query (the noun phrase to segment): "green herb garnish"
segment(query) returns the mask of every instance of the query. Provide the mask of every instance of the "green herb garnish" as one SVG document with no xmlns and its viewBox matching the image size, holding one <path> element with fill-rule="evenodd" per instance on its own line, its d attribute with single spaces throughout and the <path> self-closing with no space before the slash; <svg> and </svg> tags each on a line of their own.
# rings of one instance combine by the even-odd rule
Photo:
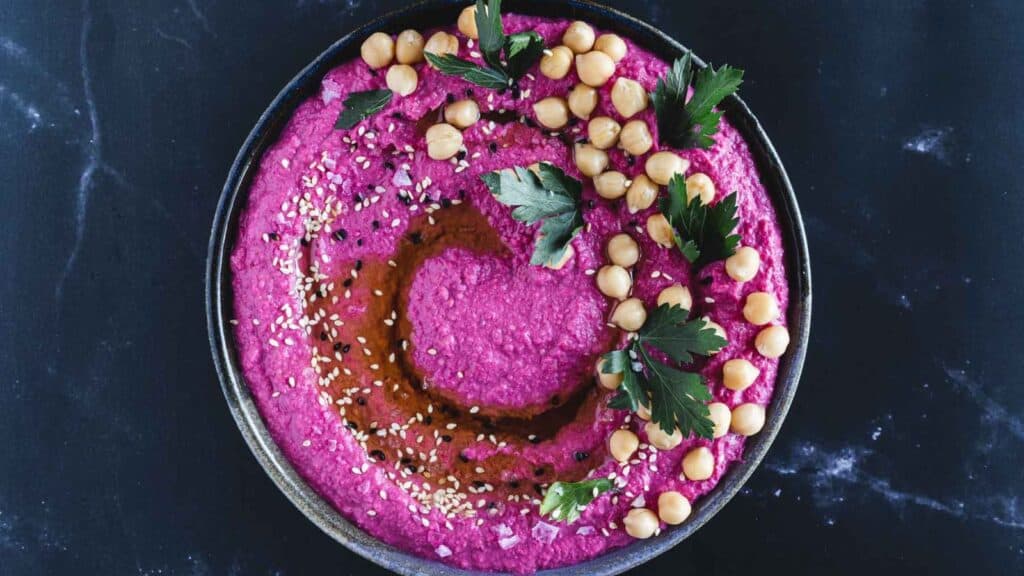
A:
<svg viewBox="0 0 1024 576">
<path fill-rule="evenodd" d="M 515 207 L 511 214 L 514 219 L 532 225 L 538 221 L 544 220 L 530 262 L 535 265 L 554 265 L 562 258 L 570 242 L 584 225 L 581 204 L 581 183 L 568 175 L 561 169 L 549 163 L 539 163 L 539 176 L 527 168 L 517 167 L 484 174 L 480 176 L 496 199 L 503 204 Z"/>
<path fill-rule="evenodd" d="M 543 39 L 535 30 L 505 36 L 500 12 L 501 0 L 477 0 L 475 19 L 478 31 L 480 52 L 488 66 L 484 67 L 450 54 L 440 56 L 429 53 L 424 54 L 428 61 L 444 74 L 458 76 L 470 82 L 487 88 L 499 90 L 507 88 L 526 73 L 529 68 L 539 60 L 544 49 Z"/>
<path fill-rule="evenodd" d="M 660 209 L 674 229 L 676 244 L 688 261 L 698 267 L 734 255 L 741 236 L 733 233 L 738 225 L 736 193 L 726 196 L 712 206 L 704 205 L 698 195 L 688 202 L 685 179 L 680 175 L 675 175 L 669 184 L 666 196 L 661 199 Z"/>
<path fill-rule="evenodd" d="M 568 524 L 575 522 L 580 516 L 580 511 L 602 493 L 611 489 L 613 485 L 610 480 L 603 478 L 576 482 L 556 482 L 549 487 L 540 508 L 540 514 Z"/>
<path fill-rule="evenodd" d="M 343 103 L 343 110 L 339 115 L 335 124 L 335 129 L 350 129 L 363 120 L 383 109 L 390 101 L 393 95 L 390 89 L 383 89 L 350 93 Z"/>
<path fill-rule="evenodd" d="M 711 136 L 718 132 L 718 124 L 722 114 L 713 110 L 723 99 L 736 91 L 742 82 L 743 71 L 726 65 L 716 70 L 709 66 L 696 72 L 693 97 L 687 102 L 687 89 L 694 76 L 691 54 L 688 52 L 674 62 L 664 79 L 660 79 L 651 97 L 656 114 L 659 137 L 662 143 L 681 149 L 697 147 L 710 148 L 714 142 Z"/>
<path fill-rule="evenodd" d="M 651 346 L 677 362 L 690 363 L 695 355 L 706 356 L 726 345 L 727 341 L 721 337 L 702 319 L 687 321 L 688 311 L 676 305 L 663 304 L 653 311 L 637 334 L 624 349 L 604 354 L 601 369 L 604 374 L 623 374 L 623 382 L 617 395 L 610 400 L 609 407 L 637 411 L 641 405 L 650 408 L 652 422 L 656 423 L 669 435 L 678 427 L 685 438 L 694 433 L 703 438 L 712 438 L 713 426 L 706 404 L 712 397 L 700 374 L 682 371 L 656 359 L 646 347 Z"/>
</svg>

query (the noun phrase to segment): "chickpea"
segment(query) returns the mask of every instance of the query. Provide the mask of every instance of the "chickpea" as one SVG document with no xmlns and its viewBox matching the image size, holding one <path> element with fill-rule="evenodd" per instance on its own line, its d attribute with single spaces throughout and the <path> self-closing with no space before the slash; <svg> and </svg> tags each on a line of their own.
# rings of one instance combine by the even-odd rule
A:
<svg viewBox="0 0 1024 576">
<path fill-rule="evenodd" d="M 543 126 L 551 130 L 557 130 L 562 128 L 568 123 L 569 117 L 569 112 L 567 104 L 563 98 L 557 97 L 549 97 L 534 103 L 533 108 L 538 122 Z"/>
<path fill-rule="evenodd" d="M 746 303 L 743 309 L 743 314 L 745 319 L 752 324 L 760 326 L 765 325 L 777 319 L 780 314 L 779 306 L 775 296 L 770 293 L 764 292 L 754 292 L 747 296 Z"/>
<path fill-rule="evenodd" d="M 666 433 L 662 428 L 660 424 L 648 421 L 645 425 L 645 432 L 647 435 L 649 443 L 656 448 L 663 451 L 671 450 L 680 445 L 683 439 L 682 434 L 678 428 L 675 428 L 671 434 Z"/>
<path fill-rule="evenodd" d="M 477 10 L 474 4 L 463 9 L 458 17 L 457 24 L 458 30 L 467 37 L 473 39 L 478 39 L 479 35 L 476 20 L 476 16 Z"/>
<path fill-rule="evenodd" d="M 727 258 L 725 264 L 725 268 L 728 275 L 734 280 L 738 282 L 746 282 L 754 278 L 759 271 L 760 261 L 760 257 L 758 251 L 750 247 L 742 247 L 737 250 L 735 254 Z"/>
<path fill-rule="evenodd" d="M 767 358 L 777 358 L 784 354 L 790 342 L 790 337 L 787 329 L 782 326 L 775 325 L 762 329 L 755 338 L 755 347 L 761 355 Z"/>
<path fill-rule="evenodd" d="M 379 69 L 389 65 L 394 57 L 395 49 L 394 42 L 390 36 L 381 32 L 377 32 L 370 35 L 362 44 L 360 49 L 361 57 L 368 66 L 373 69 Z"/>
<path fill-rule="evenodd" d="M 567 76 L 571 68 L 573 60 L 573 53 L 571 49 L 565 46 L 557 46 L 549 50 L 546 50 L 540 61 L 540 70 L 543 75 L 549 79 L 560 80 Z"/>
<path fill-rule="evenodd" d="M 588 124 L 588 137 L 592 145 L 602 150 L 606 150 L 613 147 L 617 143 L 621 127 L 614 119 L 604 116 L 593 118 Z"/>
<path fill-rule="evenodd" d="M 465 129 L 475 124 L 480 119 L 480 112 L 478 104 L 474 100 L 468 99 L 464 99 L 447 106 L 444 111 L 444 115 L 445 121 L 460 129 Z"/>
<path fill-rule="evenodd" d="M 682 463 L 683 480 L 700 481 L 707 480 L 713 475 L 715 463 L 713 454 L 708 447 L 699 447 L 691 450 L 684 456 Z"/>
<path fill-rule="evenodd" d="M 424 47 L 424 52 L 439 56 L 443 56 L 447 54 L 457 55 L 459 50 L 459 41 L 457 36 L 440 31 L 433 34 L 427 41 Z"/>
<path fill-rule="evenodd" d="M 595 41 L 595 33 L 592 27 L 584 22 L 580 21 L 574 21 L 568 27 L 562 38 L 562 43 L 569 48 L 576 54 L 582 54 L 588 52 L 593 48 Z"/>
<path fill-rule="evenodd" d="M 577 73 L 581 81 L 586 84 L 593 87 L 600 87 L 607 83 L 615 71 L 615 64 L 607 54 L 597 51 L 592 51 L 576 56 L 576 65 Z"/>
<path fill-rule="evenodd" d="M 714 330 L 716 335 L 725 340 L 728 341 L 728 335 L 724 327 L 708 318 L 706 315 L 702 318 L 705 322 L 705 329 L 710 329 Z M 721 348 L 709 352 L 712 354 L 717 354 L 721 349 Z"/>
<path fill-rule="evenodd" d="M 414 68 L 405 64 L 397 64 L 390 67 L 387 72 L 386 77 L 386 83 L 389 89 L 401 96 L 407 96 L 411 94 L 416 90 L 418 83 L 418 77 Z"/>
<path fill-rule="evenodd" d="M 653 139 L 647 123 L 642 120 L 633 120 L 626 123 L 620 134 L 620 147 L 628 153 L 634 156 L 640 156 L 647 153 L 653 146 Z"/>
<path fill-rule="evenodd" d="M 607 251 L 609 259 L 615 264 L 624 268 L 628 268 L 636 264 L 640 258 L 639 246 L 635 240 L 629 235 L 621 232 L 610 239 L 607 246 Z"/>
<path fill-rule="evenodd" d="M 690 165 L 689 161 L 672 152 L 662 151 L 654 154 L 647 159 L 645 166 L 645 170 L 648 176 L 656 183 L 660 185 L 667 185 L 675 175 L 684 175 Z"/>
<path fill-rule="evenodd" d="M 751 436 L 760 432 L 764 426 L 766 417 L 765 408 L 760 405 L 752 403 L 745 403 L 736 407 L 731 414 L 731 430 L 734 432 L 743 436 Z"/>
<path fill-rule="evenodd" d="M 648 217 L 646 225 L 647 232 L 650 238 L 661 247 L 668 248 L 674 246 L 675 240 L 675 232 L 665 216 L 659 212 Z"/>
<path fill-rule="evenodd" d="M 689 289 L 681 284 L 677 283 L 663 289 L 659 294 L 657 298 L 657 303 L 659 306 L 667 304 L 670 306 L 678 306 L 683 309 L 688 311 L 692 309 L 692 297 Z"/>
<path fill-rule="evenodd" d="M 552 270 L 561 270 L 571 259 L 574 255 L 574 250 L 571 244 L 565 246 L 565 248 L 562 254 L 557 261 L 543 264 L 545 267 Z"/>
<path fill-rule="evenodd" d="M 677 491 L 666 491 L 659 495 L 658 502 L 658 514 L 660 519 L 667 524 L 672 525 L 679 525 L 687 519 L 691 512 L 691 504 L 687 498 Z"/>
<path fill-rule="evenodd" d="M 609 440 L 609 451 L 613 458 L 620 463 L 626 462 L 631 458 L 638 448 L 639 444 L 639 437 L 633 432 L 626 429 L 619 429 L 612 434 Z"/>
<path fill-rule="evenodd" d="M 723 385 L 727 388 L 734 391 L 742 391 L 751 386 L 759 375 L 759 371 L 752 363 L 745 359 L 729 359 L 723 366 Z"/>
<path fill-rule="evenodd" d="M 424 38 L 418 31 L 410 29 L 404 31 L 399 34 L 396 41 L 395 50 L 397 61 L 401 64 L 414 64 L 424 61 Z"/>
<path fill-rule="evenodd" d="M 659 528 L 659 524 L 657 516 L 651 510 L 644 508 L 635 508 L 630 510 L 623 519 L 625 530 L 632 537 L 638 539 L 646 539 L 652 537 Z"/>
<path fill-rule="evenodd" d="M 636 298 L 628 298 L 620 303 L 615 309 L 611 318 L 612 322 L 622 329 L 631 332 L 639 330 L 643 325 L 647 318 L 647 314 L 642 301 Z"/>
<path fill-rule="evenodd" d="M 612 200 L 620 198 L 626 193 L 626 187 L 627 181 L 625 175 L 616 171 L 609 171 L 601 174 L 594 178 L 594 183 L 595 189 L 599 196 L 606 199 Z"/>
<path fill-rule="evenodd" d="M 701 203 L 707 205 L 715 198 L 716 193 L 716 189 L 714 184 L 710 177 L 703 173 L 696 173 L 686 177 L 686 194 L 688 203 L 699 196 Z"/>
<path fill-rule="evenodd" d="M 602 371 L 604 360 L 603 358 L 599 358 L 596 365 L 596 372 L 599 385 L 608 390 L 616 390 L 621 384 L 624 379 L 624 375 L 621 373 L 609 374 Z"/>
<path fill-rule="evenodd" d="M 710 419 L 714 425 L 713 438 L 720 438 L 729 432 L 732 414 L 729 408 L 726 404 L 719 402 L 713 402 L 708 405 Z"/>
<path fill-rule="evenodd" d="M 636 414 L 640 419 L 646 421 L 650 421 L 651 415 L 649 407 L 642 405 L 644 404 L 639 404 L 637 411 L 636 409 Z"/>
<path fill-rule="evenodd" d="M 435 160 L 446 160 L 455 156 L 463 145 L 463 138 L 461 132 L 452 125 L 444 123 L 432 125 L 426 132 L 426 139 L 429 157 Z"/>
<path fill-rule="evenodd" d="M 586 120 L 597 106 L 598 100 L 597 91 L 592 87 L 581 83 L 576 85 L 570 93 L 568 99 L 568 104 L 570 109 L 575 116 L 580 119 Z"/>
<path fill-rule="evenodd" d="M 627 47 L 625 41 L 617 35 L 613 34 L 602 34 L 595 40 L 594 48 L 609 55 L 616 64 L 623 59 L 627 53 Z"/>
<path fill-rule="evenodd" d="M 659 190 L 657 186 L 646 175 L 642 174 L 636 177 L 630 185 L 626 193 L 626 201 L 629 212 L 634 214 L 651 206 L 657 198 Z"/>
<path fill-rule="evenodd" d="M 640 83 L 634 80 L 620 77 L 616 80 L 611 92 L 611 98 L 614 106 L 619 113 L 625 118 L 629 118 L 638 113 L 646 109 L 648 105 L 648 95 Z"/>
<path fill-rule="evenodd" d="M 625 268 L 615 265 L 606 265 L 599 269 L 596 276 L 597 284 L 600 291 L 606 296 L 622 300 L 627 297 L 632 286 L 632 280 L 629 273 Z"/>
<path fill-rule="evenodd" d="M 584 144 L 575 146 L 575 162 L 577 167 L 583 175 L 587 176 L 592 178 L 604 172 L 608 165 L 609 161 L 607 153 L 591 145 Z"/>
</svg>

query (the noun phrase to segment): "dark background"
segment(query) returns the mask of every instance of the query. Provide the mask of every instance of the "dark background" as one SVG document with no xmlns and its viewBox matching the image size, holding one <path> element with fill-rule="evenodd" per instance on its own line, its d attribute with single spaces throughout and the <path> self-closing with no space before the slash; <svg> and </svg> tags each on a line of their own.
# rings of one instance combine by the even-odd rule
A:
<svg viewBox="0 0 1024 576">
<path fill-rule="evenodd" d="M 1024 154 L 1024 2 L 823 1 L 669 2 L 619 1 L 610 3 L 660 26 L 710 60 L 747 69 L 742 93 L 772 137 L 792 177 L 806 218 L 816 286 L 812 340 L 800 392 L 774 448 L 741 495 L 694 537 L 636 573 L 698 574 L 1024 573 L 1024 355 L 1020 354 L 1024 273 L 1024 200 L 1020 183 Z M 210 358 L 203 307 L 204 258 L 210 223 L 228 168 L 250 127 L 282 85 L 335 38 L 400 1 L 54 0 L 0 0 L 0 574 L 359 574 L 384 573 L 323 535 L 278 492 L 247 450 L 225 406 Z"/>
</svg>

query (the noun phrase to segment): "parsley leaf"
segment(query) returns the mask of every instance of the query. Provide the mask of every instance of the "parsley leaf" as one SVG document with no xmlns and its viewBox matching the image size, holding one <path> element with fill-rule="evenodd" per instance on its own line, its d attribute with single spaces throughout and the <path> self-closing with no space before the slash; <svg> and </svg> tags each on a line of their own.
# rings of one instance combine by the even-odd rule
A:
<svg viewBox="0 0 1024 576">
<path fill-rule="evenodd" d="M 691 362 L 694 355 L 706 356 L 726 345 L 727 341 L 709 327 L 703 318 L 687 322 L 688 311 L 678 306 L 663 304 L 653 311 L 632 341 L 623 349 L 604 354 L 601 369 L 606 374 L 623 374 L 623 379 L 618 394 L 611 399 L 609 406 L 614 409 L 638 410 L 640 406 L 650 407 L 651 421 L 656 423 L 667 433 L 672 433 L 677 426 L 686 437 L 694 433 L 701 437 L 711 438 L 713 427 L 706 404 L 712 397 L 700 374 L 680 370 L 657 359 L 646 349 L 647 344 L 660 351 L 676 362 Z"/>
<path fill-rule="evenodd" d="M 336 120 L 335 129 L 350 129 L 363 120 L 383 109 L 390 101 L 393 93 L 388 89 L 352 92 L 343 102 L 343 109 Z"/>
<path fill-rule="evenodd" d="M 680 175 L 675 175 L 668 185 L 667 194 L 662 200 L 660 206 L 662 212 L 675 230 L 675 239 L 677 245 L 688 261 L 699 267 L 711 262 L 727 258 L 735 253 L 740 237 L 734 232 L 739 223 L 735 193 L 728 195 L 712 206 L 704 205 L 696 195 L 693 200 L 687 201 L 686 180 Z"/>
<path fill-rule="evenodd" d="M 736 91 L 742 82 L 743 71 L 726 65 L 716 70 L 709 66 L 696 73 L 693 97 L 687 102 L 687 89 L 694 77 L 691 54 L 688 52 L 675 61 L 665 77 L 659 80 L 651 98 L 656 114 L 659 138 L 663 143 L 676 148 L 710 148 L 714 143 L 711 137 L 718 132 L 718 124 L 722 114 L 713 110 L 723 99 Z"/>
<path fill-rule="evenodd" d="M 430 53 L 425 54 L 428 61 L 444 74 L 458 76 L 470 82 L 490 89 L 501 90 L 507 88 L 526 73 L 529 68 L 539 60 L 544 49 L 543 39 L 535 30 L 505 36 L 500 12 L 502 0 L 477 0 L 475 20 L 477 25 L 479 47 L 487 68 L 451 55 L 438 56 Z"/>
<path fill-rule="evenodd" d="M 556 482 L 549 487 L 540 508 L 540 514 L 570 524 L 576 521 L 580 516 L 580 510 L 590 503 L 599 495 L 611 489 L 613 485 L 611 481 L 605 478 L 574 482 Z"/>
<path fill-rule="evenodd" d="M 530 225 L 543 221 L 531 260 L 533 265 L 553 265 L 561 259 L 569 243 L 583 227 L 581 200 L 582 185 L 559 168 L 549 163 L 540 163 L 539 176 L 526 168 L 518 167 L 482 174 L 481 178 L 497 200 L 503 204 L 515 207 L 512 212 L 512 218 Z"/>
</svg>

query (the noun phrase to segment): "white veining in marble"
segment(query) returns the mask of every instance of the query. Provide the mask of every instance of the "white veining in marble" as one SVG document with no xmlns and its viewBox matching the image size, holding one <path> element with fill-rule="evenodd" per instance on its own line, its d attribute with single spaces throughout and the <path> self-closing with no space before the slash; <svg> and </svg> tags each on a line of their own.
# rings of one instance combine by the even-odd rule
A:
<svg viewBox="0 0 1024 576">
<path fill-rule="evenodd" d="M 29 133 L 35 130 L 42 124 L 43 119 L 38 107 L 33 103 L 28 101 L 18 93 L 6 88 L 8 87 L 0 83 L 0 109 L 5 105 L 9 105 L 26 120 L 29 126 Z"/>
<path fill-rule="evenodd" d="M 197 0 L 187 0 L 188 5 L 191 12 L 206 32 L 211 35 L 216 36 L 208 19 L 204 12 L 200 8 L 198 5 Z"/>
<path fill-rule="evenodd" d="M 934 128 L 926 128 L 914 136 L 904 141 L 902 149 L 914 153 L 932 157 L 944 163 L 949 163 L 952 146 L 951 140 L 954 131 L 951 126 Z"/>
<path fill-rule="evenodd" d="M 154 29 L 157 35 L 161 38 L 177 43 L 187 49 L 192 50 L 193 48 L 192 44 L 185 39 L 179 36 L 173 35 L 162 30 L 159 26 L 155 26 Z"/>
</svg>

